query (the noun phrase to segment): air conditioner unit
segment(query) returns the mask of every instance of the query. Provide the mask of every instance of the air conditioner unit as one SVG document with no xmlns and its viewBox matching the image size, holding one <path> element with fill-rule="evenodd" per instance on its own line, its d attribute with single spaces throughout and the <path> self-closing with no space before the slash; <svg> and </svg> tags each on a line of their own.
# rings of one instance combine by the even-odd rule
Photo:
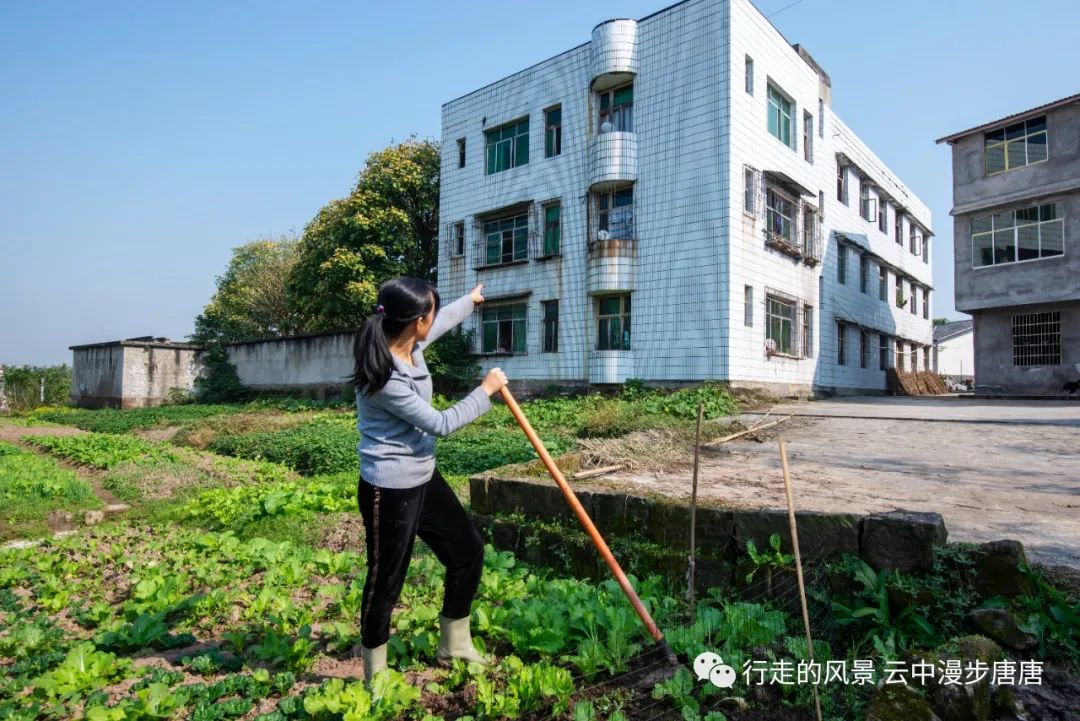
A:
<svg viewBox="0 0 1080 721">
<path fill-rule="evenodd" d="M 597 235 L 597 239 L 603 241 L 608 240 L 610 236 L 608 230 L 599 230 Z"/>
<path fill-rule="evenodd" d="M 600 133 L 606 133 L 611 132 L 614 128 L 613 124 L 609 121 L 606 121 L 601 124 L 600 129 Z"/>
</svg>

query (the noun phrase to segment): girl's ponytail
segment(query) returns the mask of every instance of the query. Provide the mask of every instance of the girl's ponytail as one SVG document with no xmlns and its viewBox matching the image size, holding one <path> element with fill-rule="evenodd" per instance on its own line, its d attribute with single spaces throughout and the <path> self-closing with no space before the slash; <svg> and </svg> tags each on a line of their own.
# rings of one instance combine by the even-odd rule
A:
<svg viewBox="0 0 1080 721">
<path fill-rule="evenodd" d="M 424 280 L 415 278 L 396 278 L 382 284 L 379 289 L 377 311 L 365 320 L 354 339 L 354 373 L 351 378 L 358 396 L 362 393 L 369 396 L 382 388 L 389 380 L 394 368 L 393 358 L 389 346 L 390 340 L 397 337 L 408 325 L 418 318 L 424 317 L 433 310 L 437 313 L 440 306 L 439 294 L 432 284 Z"/>
</svg>

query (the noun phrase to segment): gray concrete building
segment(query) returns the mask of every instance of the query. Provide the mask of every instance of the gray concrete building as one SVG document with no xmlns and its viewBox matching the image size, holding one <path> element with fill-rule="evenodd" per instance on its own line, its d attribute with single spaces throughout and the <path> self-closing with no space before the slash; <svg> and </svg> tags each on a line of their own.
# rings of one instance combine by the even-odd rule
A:
<svg viewBox="0 0 1080 721">
<path fill-rule="evenodd" d="M 1080 230 L 1080 98 L 1080 93 L 939 139 L 952 147 L 953 185 L 955 308 L 972 316 L 974 324 L 975 389 L 977 393 L 1060 395 L 1066 382 L 1080 379 Z"/>
<path fill-rule="evenodd" d="M 125 409 L 159 405 L 167 401 L 171 389 L 191 390 L 198 371 L 198 353 L 202 347 L 161 337 L 144 336 L 130 339 L 68 347 L 73 353 L 73 367 L 70 397 L 73 406 L 85 408 L 109 407 Z"/>
</svg>

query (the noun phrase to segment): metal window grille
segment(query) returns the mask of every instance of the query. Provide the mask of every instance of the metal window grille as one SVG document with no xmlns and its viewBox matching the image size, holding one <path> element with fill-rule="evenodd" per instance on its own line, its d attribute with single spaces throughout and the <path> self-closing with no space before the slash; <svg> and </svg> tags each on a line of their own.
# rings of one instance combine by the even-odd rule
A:
<svg viewBox="0 0 1080 721">
<path fill-rule="evenodd" d="M 558 334 L 559 304 L 559 300 L 543 301 L 543 308 L 544 312 L 543 321 L 544 331 L 543 346 L 543 352 L 558 352 Z"/>
<path fill-rule="evenodd" d="M 813 324 L 814 314 L 813 307 L 809 305 L 804 305 L 802 317 L 802 355 L 805 359 L 813 357 Z"/>
<path fill-rule="evenodd" d="M 599 104 L 600 110 L 598 119 L 600 132 L 605 132 L 605 124 L 610 123 L 610 131 L 633 132 L 632 114 L 633 108 L 633 83 L 625 85 L 600 93 Z"/>
<path fill-rule="evenodd" d="M 527 305 L 523 301 L 490 306 L 486 306 L 481 309 L 481 352 L 507 355 L 526 352 L 526 329 Z"/>
<path fill-rule="evenodd" d="M 480 268 L 527 260 L 529 256 L 530 247 L 535 245 L 536 231 L 535 212 L 531 205 L 528 210 L 509 216 L 482 220 L 478 222 L 476 242 L 477 248 L 476 259 L 476 267 Z"/>
<path fill-rule="evenodd" d="M 1052 311 L 1012 315 L 1013 361 L 1014 366 L 1061 365 L 1061 335 L 1060 312 Z"/>
<path fill-rule="evenodd" d="M 756 216 L 758 204 L 758 187 L 759 183 L 757 170 L 749 165 L 743 165 L 744 183 L 744 212 L 751 214 Z"/>
</svg>

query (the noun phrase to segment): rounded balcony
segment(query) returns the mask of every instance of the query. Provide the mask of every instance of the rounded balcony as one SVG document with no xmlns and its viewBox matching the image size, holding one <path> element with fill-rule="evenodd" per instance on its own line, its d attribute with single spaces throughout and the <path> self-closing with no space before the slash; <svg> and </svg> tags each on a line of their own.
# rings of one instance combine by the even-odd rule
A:
<svg viewBox="0 0 1080 721">
<path fill-rule="evenodd" d="M 636 268 L 635 245 L 632 240 L 607 238 L 590 243 L 587 265 L 586 284 L 587 294 L 636 291 Z"/>
<path fill-rule="evenodd" d="M 637 44 L 637 21 L 632 19 L 612 19 L 599 24 L 592 30 L 591 51 L 591 85 L 594 90 L 601 90 L 622 84 L 633 79 L 638 71 Z"/>
<path fill-rule="evenodd" d="M 589 142 L 589 190 L 594 191 L 605 191 L 617 184 L 636 181 L 638 172 L 636 135 L 631 132 L 609 130 L 596 134 Z"/>
<path fill-rule="evenodd" d="M 634 377 L 634 352 L 630 350 L 594 350 L 589 352 L 589 382 L 599 384 L 622 384 L 629 378 Z"/>
</svg>

